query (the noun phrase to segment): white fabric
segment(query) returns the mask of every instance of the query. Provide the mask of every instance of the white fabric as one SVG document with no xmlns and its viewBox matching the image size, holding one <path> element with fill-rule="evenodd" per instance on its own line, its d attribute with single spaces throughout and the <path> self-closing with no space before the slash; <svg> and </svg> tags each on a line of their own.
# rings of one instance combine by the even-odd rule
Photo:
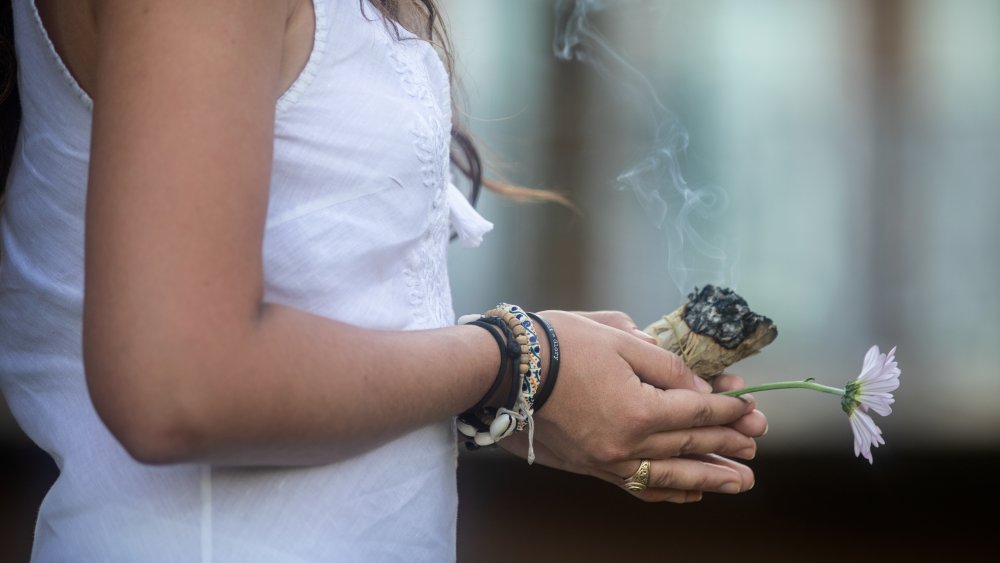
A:
<svg viewBox="0 0 1000 563">
<path fill-rule="evenodd" d="M 133 461 L 100 422 L 88 397 L 81 362 L 81 330 L 84 210 L 92 102 L 71 78 L 46 37 L 31 0 L 14 0 L 16 40 L 24 116 L 0 226 L 0 384 L 14 414 L 31 439 L 52 455 L 62 472 L 40 507 L 33 558 L 35 562 L 94 561 L 436 561 L 455 559 L 456 445 L 452 419 L 425 427 L 353 459 L 322 467 L 281 469 L 211 467 L 193 464 L 150 468 Z M 358 0 L 315 0 L 316 36 L 308 65 L 277 105 L 273 175 L 264 244 L 266 299 L 366 327 L 406 330 L 443 326 L 454 323 L 445 261 L 451 222 L 466 242 L 474 245 L 491 226 L 460 200 L 449 179 L 450 100 L 446 72 L 431 46 L 404 33 L 399 42 L 370 5 L 361 10 Z"/>
</svg>

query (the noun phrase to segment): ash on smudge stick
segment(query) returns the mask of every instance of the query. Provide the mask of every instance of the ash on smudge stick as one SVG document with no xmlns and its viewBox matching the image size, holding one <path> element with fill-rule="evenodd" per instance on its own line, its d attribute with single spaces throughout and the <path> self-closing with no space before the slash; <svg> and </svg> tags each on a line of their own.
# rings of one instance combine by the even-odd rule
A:
<svg viewBox="0 0 1000 563">
<path fill-rule="evenodd" d="M 776 339 L 778 331 L 771 320 L 750 310 L 745 300 L 731 290 L 710 285 L 701 289 L 695 288 L 688 301 L 670 313 L 646 327 L 645 332 L 656 339 L 659 346 L 679 356 L 694 373 L 705 379 L 711 379 L 739 360 L 758 353 Z"/>
<path fill-rule="evenodd" d="M 712 338 L 721 346 L 727 349 L 734 349 L 754 332 L 761 323 L 769 325 L 773 322 L 768 318 L 751 311 L 746 301 L 730 289 L 707 285 L 700 290 L 696 288 L 688 297 L 689 301 L 683 313 L 683 319 L 693 332 Z"/>
</svg>

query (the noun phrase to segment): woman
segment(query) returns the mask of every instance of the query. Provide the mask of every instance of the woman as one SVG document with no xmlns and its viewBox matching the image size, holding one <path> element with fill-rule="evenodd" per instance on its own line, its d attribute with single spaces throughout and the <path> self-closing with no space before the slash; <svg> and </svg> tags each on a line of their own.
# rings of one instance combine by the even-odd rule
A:
<svg viewBox="0 0 1000 563">
<path fill-rule="evenodd" d="M 35 561 L 191 561 L 447 560 L 455 558 L 455 417 L 484 397 L 500 374 L 503 331 L 477 326 L 454 326 L 445 263 L 450 225 L 471 245 L 489 228 L 450 184 L 451 101 L 446 70 L 426 37 L 436 26 L 431 1 L 285 0 L 90 0 L 75 2 L 13 0 L 22 122 L 4 199 L 0 277 L 0 373 L 5 395 L 22 428 L 57 461 L 61 474 L 40 508 L 33 557 Z M 752 487 L 753 473 L 728 457 L 750 458 L 767 422 L 749 401 L 714 395 L 672 355 L 637 337 L 633 324 L 622 314 L 544 312 L 561 344 L 559 382 L 525 431 L 500 442 L 523 456 L 531 448 L 540 463 L 634 487 L 642 500 L 694 501 L 705 491 L 735 493 Z M 553 364 L 547 338 L 541 338 L 541 385 Z M 531 507 L 508 507 L 529 520 Z M 727 377 L 719 385 L 738 386 L 739 378 Z"/>
</svg>

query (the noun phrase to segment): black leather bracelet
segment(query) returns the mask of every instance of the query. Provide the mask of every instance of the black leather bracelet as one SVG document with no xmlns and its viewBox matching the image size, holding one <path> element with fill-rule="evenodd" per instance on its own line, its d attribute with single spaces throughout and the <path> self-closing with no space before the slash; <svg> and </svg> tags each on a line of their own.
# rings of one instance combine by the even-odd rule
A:
<svg viewBox="0 0 1000 563">
<path fill-rule="evenodd" d="M 560 364 L 560 353 L 559 342 L 555 332 L 551 325 L 542 317 L 534 313 L 528 313 L 530 318 L 543 327 L 548 337 L 550 346 L 550 364 L 548 372 L 541 387 L 536 394 L 533 409 L 536 413 L 540 410 L 551 394 L 557 381 Z"/>
<path fill-rule="evenodd" d="M 501 317 L 483 317 L 480 321 L 492 324 L 501 329 L 507 338 L 506 345 L 506 354 L 512 360 L 511 369 L 511 380 L 507 398 L 503 405 L 510 409 L 514 409 L 519 395 L 521 384 L 521 377 L 519 377 L 518 368 L 521 355 L 521 350 L 514 334 L 509 325 Z"/>
<path fill-rule="evenodd" d="M 506 343 L 501 335 L 495 330 L 491 324 L 480 320 L 469 322 L 469 324 L 483 328 L 492 335 L 497 344 L 500 351 L 500 365 L 496 376 L 489 389 L 479 401 L 465 412 L 474 412 L 483 407 L 487 404 L 499 387 L 507 371 L 508 357 Z"/>
<path fill-rule="evenodd" d="M 492 401 L 505 377 L 509 374 L 511 381 L 505 404 L 513 406 L 519 386 L 519 378 L 515 377 L 512 371 L 517 369 L 520 352 L 520 348 L 510 328 L 502 319 L 495 317 L 483 317 L 467 324 L 478 326 L 486 330 L 494 337 L 500 351 L 500 365 L 496 376 L 488 391 L 475 405 L 459 415 L 459 420 L 473 427 L 479 432 L 489 432 L 489 423 L 496 409 L 487 406 Z"/>
</svg>

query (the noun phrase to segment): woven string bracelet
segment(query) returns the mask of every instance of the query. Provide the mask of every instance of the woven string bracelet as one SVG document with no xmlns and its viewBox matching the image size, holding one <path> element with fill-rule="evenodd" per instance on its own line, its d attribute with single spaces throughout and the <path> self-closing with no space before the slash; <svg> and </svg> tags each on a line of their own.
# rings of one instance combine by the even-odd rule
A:
<svg viewBox="0 0 1000 563">
<path fill-rule="evenodd" d="M 491 435 L 494 425 L 498 428 L 509 428 L 512 422 L 516 422 L 515 431 L 528 430 L 528 447 L 527 460 L 530 465 L 534 460 L 533 442 L 534 422 L 532 415 L 534 400 L 541 382 L 541 368 L 540 347 L 532 320 L 523 309 L 515 305 L 501 303 L 486 313 L 485 316 L 499 316 L 506 321 L 517 338 L 522 350 L 519 372 L 522 376 L 520 395 L 514 409 L 502 408 L 498 409 L 496 418 L 491 428 Z M 496 438 L 503 438 L 514 431 L 509 430 Z"/>
<path fill-rule="evenodd" d="M 521 393 L 527 404 L 529 413 L 534 403 L 535 397 L 541 382 L 541 363 L 539 342 L 531 319 L 525 311 L 518 306 L 505 303 L 501 303 L 495 308 L 485 313 L 486 317 L 499 316 L 508 324 L 517 338 L 522 350 L 519 369 L 522 379 Z M 518 429 L 523 429 L 523 422 Z"/>
</svg>

